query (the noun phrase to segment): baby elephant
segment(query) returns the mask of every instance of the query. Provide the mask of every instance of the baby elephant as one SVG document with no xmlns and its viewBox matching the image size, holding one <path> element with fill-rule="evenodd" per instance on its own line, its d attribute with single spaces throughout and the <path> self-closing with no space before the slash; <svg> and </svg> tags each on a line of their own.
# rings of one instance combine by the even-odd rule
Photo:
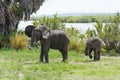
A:
<svg viewBox="0 0 120 80">
<path fill-rule="evenodd" d="M 86 43 L 85 54 L 87 57 L 88 55 L 91 60 L 92 58 L 91 52 L 94 51 L 94 61 L 100 60 L 100 55 L 102 44 L 102 40 L 98 38 L 94 37 L 93 37 L 89 39 L 88 40 Z"/>
<path fill-rule="evenodd" d="M 33 43 L 38 41 L 39 39 L 41 43 L 41 51 L 40 58 L 40 62 L 43 62 L 43 58 L 45 57 L 45 62 L 48 63 L 49 61 L 48 57 L 48 53 L 50 48 L 52 49 L 56 49 L 60 51 L 62 55 L 63 59 L 62 62 L 63 60 L 63 62 L 67 60 L 68 54 L 68 50 L 69 40 L 67 36 L 63 30 L 48 30 L 46 25 L 40 25 L 40 26 L 33 29 L 31 37 L 31 42 L 30 40 L 28 48 L 31 49 L 31 47 L 33 44 Z"/>
</svg>

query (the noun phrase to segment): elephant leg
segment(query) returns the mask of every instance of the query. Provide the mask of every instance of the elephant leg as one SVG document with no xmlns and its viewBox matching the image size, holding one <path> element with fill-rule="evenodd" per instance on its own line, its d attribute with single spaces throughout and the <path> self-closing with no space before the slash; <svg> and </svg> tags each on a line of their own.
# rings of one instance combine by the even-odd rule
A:
<svg viewBox="0 0 120 80">
<path fill-rule="evenodd" d="M 49 63 L 48 51 L 47 53 L 46 51 L 45 56 L 45 63 Z"/>
<path fill-rule="evenodd" d="M 40 62 L 43 62 L 44 53 L 43 46 L 42 44 L 41 46 L 41 51 L 40 58 Z"/>
<path fill-rule="evenodd" d="M 92 54 L 91 56 L 92 49 L 90 49 L 89 56 L 90 59 L 92 59 Z"/>
<path fill-rule="evenodd" d="M 49 63 L 49 57 L 48 56 L 49 48 L 44 47 L 44 51 L 45 57 L 45 63 Z"/>
<path fill-rule="evenodd" d="M 98 59 L 96 60 L 100 60 L 100 50 L 98 53 Z"/>
<path fill-rule="evenodd" d="M 96 55 L 97 59 L 95 60 L 100 60 L 100 53 L 101 51 L 99 47 L 97 50 L 96 48 L 97 57 Z"/>
<path fill-rule="evenodd" d="M 40 58 L 40 62 L 43 62 L 44 53 L 41 53 Z"/>
<path fill-rule="evenodd" d="M 94 61 L 97 61 L 98 57 L 98 55 L 97 51 L 94 51 Z"/>
<path fill-rule="evenodd" d="M 61 53 L 63 58 L 62 62 L 65 62 L 67 60 L 68 54 L 68 50 L 60 50 Z"/>
</svg>

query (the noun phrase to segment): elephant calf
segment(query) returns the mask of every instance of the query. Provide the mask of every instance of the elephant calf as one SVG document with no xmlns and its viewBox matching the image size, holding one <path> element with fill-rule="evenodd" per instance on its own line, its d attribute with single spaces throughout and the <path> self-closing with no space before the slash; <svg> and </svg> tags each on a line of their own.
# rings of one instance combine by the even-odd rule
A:
<svg viewBox="0 0 120 80">
<path fill-rule="evenodd" d="M 43 58 L 45 55 L 45 62 L 48 63 L 49 61 L 48 56 L 49 48 L 54 49 L 56 49 L 60 51 L 63 57 L 63 60 L 61 61 L 66 61 L 68 56 L 68 50 L 69 40 L 67 36 L 63 30 L 48 30 L 46 25 L 40 25 L 40 26 L 33 29 L 31 37 L 31 42 L 30 40 L 28 48 L 31 49 L 31 47 L 33 44 L 35 42 L 39 40 L 40 40 L 41 44 L 41 48 L 40 61 L 43 62 Z"/>
<path fill-rule="evenodd" d="M 91 52 L 94 51 L 94 61 L 99 60 L 100 60 L 100 55 L 102 44 L 102 43 L 101 39 L 94 37 L 93 37 L 89 39 L 88 40 L 86 43 L 85 54 L 87 57 L 88 55 L 91 60 L 92 58 Z"/>
</svg>

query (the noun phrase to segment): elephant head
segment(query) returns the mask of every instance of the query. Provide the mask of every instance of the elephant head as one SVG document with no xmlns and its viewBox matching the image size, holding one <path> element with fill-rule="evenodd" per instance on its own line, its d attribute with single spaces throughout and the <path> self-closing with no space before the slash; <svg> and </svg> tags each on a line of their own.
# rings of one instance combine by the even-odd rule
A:
<svg viewBox="0 0 120 80">
<path fill-rule="evenodd" d="M 85 49 L 85 55 L 88 56 L 88 54 L 91 60 L 92 58 L 92 54 L 91 56 L 92 48 L 91 50 L 90 45 L 87 44 L 86 48 Z"/>
<path fill-rule="evenodd" d="M 85 51 L 85 55 L 88 56 L 90 53 L 91 45 L 91 43 L 92 45 L 91 40 L 88 40 L 86 43 Z"/>
<path fill-rule="evenodd" d="M 48 39 L 50 31 L 47 29 L 47 26 L 42 24 L 43 25 L 41 25 L 38 27 L 33 29 L 31 36 L 31 40 L 29 41 L 28 48 L 31 49 L 33 49 L 30 47 L 34 45 L 33 44 L 40 40 L 42 43 L 42 40 Z"/>
</svg>

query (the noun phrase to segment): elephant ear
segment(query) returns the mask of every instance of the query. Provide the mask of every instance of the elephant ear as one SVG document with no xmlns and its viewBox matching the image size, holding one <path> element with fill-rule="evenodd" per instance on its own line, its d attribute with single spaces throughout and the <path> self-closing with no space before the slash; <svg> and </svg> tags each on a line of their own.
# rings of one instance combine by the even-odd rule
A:
<svg viewBox="0 0 120 80">
<path fill-rule="evenodd" d="M 30 25 L 26 26 L 25 30 L 25 34 L 29 37 L 33 36 L 32 35 L 32 32 L 35 27 L 34 25 Z"/>
<path fill-rule="evenodd" d="M 50 34 L 50 30 L 45 30 L 42 35 L 43 40 L 44 39 L 48 39 Z"/>
<path fill-rule="evenodd" d="M 34 35 L 37 41 L 42 39 L 42 31 L 39 29 L 35 29 L 34 31 Z"/>
</svg>

